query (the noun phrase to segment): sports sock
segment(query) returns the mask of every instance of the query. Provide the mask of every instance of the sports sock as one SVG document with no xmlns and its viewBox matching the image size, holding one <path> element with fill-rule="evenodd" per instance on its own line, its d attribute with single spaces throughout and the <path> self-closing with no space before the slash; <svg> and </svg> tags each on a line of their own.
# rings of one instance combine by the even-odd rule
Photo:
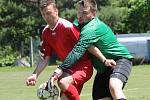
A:
<svg viewBox="0 0 150 100">
<path fill-rule="evenodd" d="M 80 100 L 80 99 L 77 89 L 73 86 L 75 85 L 70 84 L 68 88 L 64 93 L 68 99 L 69 100 Z"/>
<path fill-rule="evenodd" d="M 121 99 L 116 99 L 119 100 L 128 100 L 124 98 L 119 98 Z"/>
</svg>

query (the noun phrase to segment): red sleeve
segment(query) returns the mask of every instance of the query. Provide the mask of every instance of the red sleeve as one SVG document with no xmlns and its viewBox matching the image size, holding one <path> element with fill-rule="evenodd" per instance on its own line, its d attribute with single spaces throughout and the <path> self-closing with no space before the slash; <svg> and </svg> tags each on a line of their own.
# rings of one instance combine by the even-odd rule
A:
<svg viewBox="0 0 150 100">
<path fill-rule="evenodd" d="M 42 40 L 40 45 L 41 47 L 41 52 L 45 55 L 43 57 L 45 58 L 47 56 L 51 56 L 52 52 L 52 48 L 51 48 L 43 34 L 42 35 Z"/>
<path fill-rule="evenodd" d="M 72 26 L 74 27 L 70 28 L 70 29 L 73 34 L 71 34 L 72 40 L 73 38 L 75 42 L 76 41 L 79 40 L 80 34 L 79 28 L 74 25 Z"/>
</svg>

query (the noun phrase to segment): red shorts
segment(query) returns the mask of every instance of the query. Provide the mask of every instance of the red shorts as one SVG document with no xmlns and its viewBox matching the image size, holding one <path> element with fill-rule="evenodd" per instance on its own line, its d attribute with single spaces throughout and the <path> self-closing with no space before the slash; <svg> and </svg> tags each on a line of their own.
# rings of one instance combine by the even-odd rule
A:
<svg viewBox="0 0 150 100">
<path fill-rule="evenodd" d="M 79 94 L 80 94 L 81 91 L 84 83 L 88 81 L 92 76 L 93 72 L 93 68 L 92 64 L 90 60 L 81 60 L 77 62 L 74 66 L 69 69 L 66 70 L 66 72 L 70 74 L 73 78 L 74 80 L 74 84 L 77 89 Z"/>
</svg>

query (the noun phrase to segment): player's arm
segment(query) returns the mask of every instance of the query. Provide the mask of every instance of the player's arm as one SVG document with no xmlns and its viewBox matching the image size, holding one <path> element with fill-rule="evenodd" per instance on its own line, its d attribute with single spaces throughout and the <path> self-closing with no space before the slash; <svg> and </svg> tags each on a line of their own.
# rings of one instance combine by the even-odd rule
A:
<svg viewBox="0 0 150 100">
<path fill-rule="evenodd" d="M 50 58 L 51 57 L 47 56 L 45 58 L 40 60 L 39 63 L 38 63 L 36 68 L 32 74 L 35 74 L 37 78 L 40 74 L 45 68 L 48 64 Z"/>
<path fill-rule="evenodd" d="M 80 35 L 80 39 L 77 44 L 76 44 L 72 50 L 68 55 L 62 64 L 61 65 L 60 64 L 58 68 L 62 69 L 66 69 L 72 67 L 73 64 L 77 62 L 75 61 L 78 61 L 88 49 L 89 48 L 95 43 L 99 40 L 101 39 L 102 35 L 103 34 L 99 34 L 98 32 L 98 34 L 91 29 L 90 29 L 86 31 L 85 31 Z M 97 55 L 100 59 L 104 58 L 104 55 L 103 57 L 101 52 L 97 52 L 96 57 Z"/>
<path fill-rule="evenodd" d="M 76 44 L 72 50 L 68 55 L 62 64 L 61 65 L 60 64 L 58 68 L 62 69 L 66 69 L 72 67 L 73 64 L 77 62 L 75 61 L 78 61 L 88 49 L 89 47 L 99 40 L 99 36 L 96 36 L 98 35 L 94 33 L 90 33 L 93 31 L 86 31 L 86 33 L 82 33 L 82 35 L 80 35 L 80 39 L 77 44 Z"/>
<path fill-rule="evenodd" d="M 26 82 L 27 86 L 34 86 L 38 77 L 40 74 L 44 69 L 47 65 L 49 60 L 49 56 L 46 56 L 45 59 L 41 59 L 37 65 L 37 66 L 31 75 L 27 78 Z"/>
<path fill-rule="evenodd" d="M 81 38 L 80 40 L 75 46 L 72 50 L 68 55 L 61 65 L 59 65 L 59 66 L 54 72 L 50 80 L 51 80 L 51 83 L 54 84 L 54 81 L 57 80 L 58 80 L 58 78 L 62 75 L 63 71 L 64 70 L 69 68 L 72 67 L 73 64 L 77 62 L 75 61 L 78 61 L 83 55 L 86 51 L 89 45 L 90 44 L 84 44 L 84 43 Z"/>
<path fill-rule="evenodd" d="M 99 59 L 105 66 L 114 67 L 115 67 L 116 63 L 113 59 L 107 59 L 98 48 L 93 45 L 92 46 L 88 48 L 88 51 Z"/>
<path fill-rule="evenodd" d="M 37 66 L 31 75 L 27 78 L 26 82 L 27 86 L 34 86 L 38 77 L 43 70 L 44 70 L 47 65 L 49 61 L 52 50 L 47 44 L 46 41 L 42 41 L 40 45 L 40 52 L 42 53 L 40 53 L 43 59 L 40 59 L 40 60 L 37 65 Z"/>
<path fill-rule="evenodd" d="M 76 44 L 72 50 L 68 55 L 61 65 L 59 65 L 59 66 L 54 72 L 51 78 L 51 82 L 55 82 L 53 81 L 56 80 L 61 76 L 62 72 L 62 70 L 68 69 L 68 68 L 72 67 L 73 64 L 77 62 L 75 61 L 78 61 L 88 49 L 88 48 L 96 42 L 98 41 L 100 36 L 96 34 L 89 30 L 87 31 L 84 33 L 83 32 L 81 36 L 80 34 L 80 39 L 77 44 Z"/>
</svg>

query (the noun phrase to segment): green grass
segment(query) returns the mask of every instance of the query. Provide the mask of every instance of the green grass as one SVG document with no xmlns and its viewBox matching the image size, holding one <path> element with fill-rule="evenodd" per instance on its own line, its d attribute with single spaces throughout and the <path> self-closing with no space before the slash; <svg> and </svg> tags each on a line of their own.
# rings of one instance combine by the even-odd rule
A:
<svg viewBox="0 0 150 100">
<path fill-rule="evenodd" d="M 46 68 L 46 69 L 40 76 L 36 85 L 37 86 L 31 87 L 27 87 L 25 83 L 26 78 L 31 74 L 34 68 L 15 67 L 6 67 L 0 68 L 0 100 L 38 100 L 38 98 L 36 96 L 36 90 L 41 83 L 47 80 L 49 76 L 55 68 L 54 66 Z M 128 99 L 129 100 L 150 100 L 150 73 L 149 75 L 150 70 L 150 66 L 148 65 L 141 65 L 139 66 L 134 66 L 129 80 L 124 90 L 125 93 Z M 93 79 L 95 75 L 93 75 L 93 76 L 85 85 L 82 91 L 81 98 L 81 100 L 92 100 L 91 95 Z"/>
</svg>

